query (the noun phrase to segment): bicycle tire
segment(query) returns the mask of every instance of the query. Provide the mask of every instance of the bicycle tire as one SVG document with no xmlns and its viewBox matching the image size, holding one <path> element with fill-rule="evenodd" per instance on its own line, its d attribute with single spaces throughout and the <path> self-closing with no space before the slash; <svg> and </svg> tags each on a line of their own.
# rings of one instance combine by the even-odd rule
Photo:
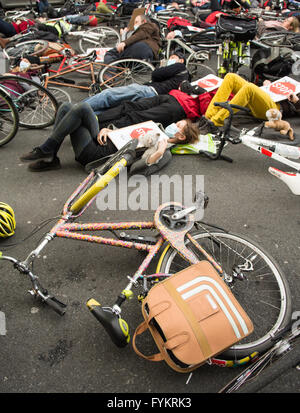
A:
<svg viewBox="0 0 300 413">
<path fill-rule="evenodd" d="M 291 293 L 285 276 L 273 258 L 254 242 L 243 236 L 225 232 L 205 232 L 197 230 L 190 234 L 197 240 L 201 240 L 201 244 L 207 252 L 211 254 L 227 273 L 231 274 L 238 264 L 242 265 L 241 253 L 250 259 L 254 270 L 246 273 L 247 279 L 241 281 L 237 279 L 229 285 L 233 293 L 252 321 L 254 326 L 254 332 L 250 335 L 223 353 L 222 358 L 233 360 L 238 360 L 256 351 L 261 352 L 265 351 L 272 346 L 272 336 L 280 329 L 287 325 L 291 316 Z M 168 244 L 163 251 L 158 265 L 157 272 L 172 274 L 190 265 Z M 257 273 L 260 268 L 255 268 L 260 262 L 264 269 L 268 266 L 271 275 L 267 274 L 267 269 L 264 274 Z M 193 245 L 192 249 L 201 259 L 205 259 Z M 275 291 L 262 288 L 272 285 Z M 191 249 L 191 242 L 187 240 L 186 245 Z M 268 321 L 261 314 L 266 314 L 267 307 Z M 233 259 L 232 268 L 230 259 Z M 225 258 L 224 252 L 228 252 Z M 274 307 L 274 302 L 278 307 Z"/>
<path fill-rule="evenodd" d="M 271 47 L 288 47 L 292 48 L 297 44 L 299 44 L 300 38 L 299 34 L 293 33 L 287 33 L 283 32 L 279 33 L 274 32 L 276 33 L 271 32 L 273 33 L 268 33 L 262 36 L 259 40 L 259 42 Z"/>
<path fill-rule="evenodd" d="M 288 370 L 293 368 L 297 366 L 300 362 L 300 342 L 299 337 L 296 341 L 296 345 L 289 351 L 284 354 L 277 360 L 269 366 L 264 369 L 258 376 L 254 378 L 252 382 L 247 382 L 233 393 L 256 393 L 261 391 L 271 383 L 277 379 L 282 375 Z"/>
<path fill-rule="evenodd" d="M 111 48 L 116 46 L 116 44 L 120 42 L 120 36 L 117 30 L 110 27 L 103 26 L 99 26 L 92 29 L 87 30 L 81 38 L 79 39 L 78 44 L 79 48 L 82 53 L 88 53 L 88 49 L 103 48 Z M 95 33 L 97 38 L 93 39 L 93 36 L 89 37 L 89 35 L 93 35 Z"/>
<path fill-rule="evenodd" d="M 5 91 L 0 88 L 0 147 L 8 143 L 14 138 L 17 133 L 19 125 L 19 118 L 17 110 L 12 100 Z"/>
<path fill-rule="evenodd" d="M 12 42 L 12 43 L 7 45 L 4 50 L 5 54 L 11 59 L 11 58 L 15 58 L 23 55 L 26 54 L 30 56 L 40 56 L 47 50 L 48 46 L 48 41 L 44 40 L 29 40 L 31 41 L 27 41 L 19 43 Z M 40 46 L 39 50 L 36 51 L 35 48 L 38 46 Z"/>
<path fill-rule="evenodd" d="M 154 69 L 153 65 L 145 61 L 138 59 L 129 58 L 127 59 L 120 59 L 111 63 L 98 72 L 97 79 L 98 83 L 103 84 L 104 87 L 109 88 L 117 86 L 126 86 L 133 83 L 143 84 L 147 82 L 151 81 L 151 74 Z"/>
<path fill-rule="evenodd" d="M 0 76 L 0 83 L 6 80 L 12 80 L 19 83 L 21 88 L 26 89 L 22 94 L 10 91 L 10 95 L 19 113 L 19 125 L 31 129 L 38 129 L 47 127 L 53 124 L 55 120 L 56 112 L 58 107 L 58 103 L 55 98 L 48 89 L 45 88 L 41 85 L 29 79 L 17 76 L 9 75 Z M 5 90 L 9 90 L 7 86 L 2 86 Z"/>
<path fill-rule="evenodd" d="M 209 74 L 213 74 L 216 75 L 216 71 L 209 66 L 206 65 L 201 62 L 203 62 L 203 58 L 201 58 L 203 52 L 199 51 L 189 55 L 189 56 L 186 63 L 186 66 L 191 76 L 193 81 L 198 80 L 205 76 Z"/>
</svg>

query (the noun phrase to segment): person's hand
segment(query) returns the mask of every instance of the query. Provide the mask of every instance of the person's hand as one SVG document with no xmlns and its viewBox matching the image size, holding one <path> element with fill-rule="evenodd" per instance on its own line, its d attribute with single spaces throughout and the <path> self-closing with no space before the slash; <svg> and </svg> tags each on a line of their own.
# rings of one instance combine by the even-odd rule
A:
<svg viewBox="0 0 300 413">
<path fill-rule="evenodd" d="M 176 9 L 179 9 L 179 7 L 178 3 L 174 2 L 172 2 L 171 5 L 173 7 Z"/>
<path fill-rule="evenodd" d="M 108 133 L 112 130 L 108 128 L 104 128 L 102 129 L 101 129 L 97 136 L 97 140 L 100 145 L 106 145 L 107 141 Z"/>
<path fill-rule="evenodd" d="M 299 101 L 299 97 L 294 93 L 293 93 L 289 95 L 288 100 L 293 103 L 295 104 L 296 103 Z"/>
<path fill-rule="evenodd" d="M 263 82 L 263 86 L 269 86 L 272 82 L 270 80 L 266 80 Z"/>
<path fill-rule="evenodd" d="M 116 48 L 119 53 L 123 52 L 126 46 L 127 45 L 123 42 L 122 42 L 118 44 L 117 44 Z"/>
<path fill-rule="evenodd" d="M 174 39 L 175 37 L 175 33 L 176 32 L 172 31 L 168 33 L 166 37 L 166 39 Z"/>
<path fill-rule="evenodd" d="M 121 27 L 120 32 L 121 36 L 122 35 L 128 32 L 129 30 L 127 27 L 123 29 Z"/>
</svg>

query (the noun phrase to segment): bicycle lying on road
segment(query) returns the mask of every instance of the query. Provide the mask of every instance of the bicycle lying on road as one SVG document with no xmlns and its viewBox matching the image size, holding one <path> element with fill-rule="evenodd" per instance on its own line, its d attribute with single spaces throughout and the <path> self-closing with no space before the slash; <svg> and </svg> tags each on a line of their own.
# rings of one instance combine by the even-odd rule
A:
<svg viewBox="0 0 300 413">
<path fill-rule="evenodd" d="M 242 144 L 262 154 L 294 169 L 296 172 L 285 172 L 274 167 L 269 167 L 269 172 L 274 176 L 283 181 L 289 188 L 293 194 L 300 195 L 300 163 L 286 158 L 300 159 L 300 145 L 297 140 L 291 141 L 287 145 L 287 139 L 276 141 L 273 139 L 268 139 L 255 136 L 255 134 L 259 133 L 256 128 L 249 130 L 244 129 L 240 131 L 239 136 L 231 137 L 231 126 L 234 114 L 233 110 L 239 110 L 248 113 L 251 111 L 247 108 L 232 104 L 228 102 L 215 102 L 215 106 L 223 108 L 229 111 L 230 114 L 223 131 L 216 135 L 216 138 L 219 142 L 218 148 L 215 154 L 206 152 L 205 155 L 214 160 L 222 159 L 227 161 L 232 162 L 232 158 L 224 155 L 222 153 L 226 143 L 229 142 L 233 144 Z"/>
<path fill-rule="evenodd" d="M 50 242 L 56 238 L 64 238 L 143 251 L 147 254 L 135 273 L 128 277 L 126 284 L 111 307 L 103 307 L 94 299 L 87 300 L 87 306 L 104 327 L 115 344 L 120 347 L 126 346 L 130 339 L 128 325 L 121 316 L 121 308 L 125 301 L 133 296 L 133 288 L 139 288 L 139 298 L 143 300 L 152 285 L 181 270 L 204 259 L 212 264 L 252 320 L 254 327 L 253 333 L 218 357 L 208 362 L 223 366 L 235 366 L 247 362 L 258 352 L 266 351 L 272 344 L 272 337 L 278 331 L 286 326 L 291 316 L 291 295 L 286 278 L 276 261 L 256 243 L 241 235 L 237 235 L 200 221 L 196 221 L 193 214 L 199 209 L 206 207 L 208 199 L 203 192 L 196 193 L 196 202 L 190 208 L 176 202 L 169 202 L 158 207 L 152 221 L 79 223 L 75 222 L 86 210 L 99 193 L 133 161 L 138 140 L 132 140 L 116 153 L 102 166 L 93 170 L 68 199 L 64 206 L 59 220 L 45 236 L 36 248 L 30 252 L 25 260 L 21 261 L 9 256 L 1 255 L 2 261 L 10 261 L 19 273 L 30 278 L 32 285 L 31 294 L 53 308 L 58 314 L 63 315 L 67 307 L 41 286 L 38 276 L 33 271 L 33 262 Z M 155 274 L 145 274 L 154 257 L 159 257 Z M 90 235 L 91 231 L 110 231 L 115 237 L 109 238 L 104 236 Z M 149 237 L 147 230 L 154 230 L 155 234 Z"/>
<path fill-rule="evenodd" d="M 290 369 L 295 368 L 300 369 L 300 328 L 295 320 L 293 321 L 284 329 L 274 336 L 273 341 L 275 344 L 267 352 L 256 358 L 254 362 L 219 391 L 219 393 L 255 393 L 261 391 L 263 392 L 266 386 L 274 381 Z"/>
</svg>

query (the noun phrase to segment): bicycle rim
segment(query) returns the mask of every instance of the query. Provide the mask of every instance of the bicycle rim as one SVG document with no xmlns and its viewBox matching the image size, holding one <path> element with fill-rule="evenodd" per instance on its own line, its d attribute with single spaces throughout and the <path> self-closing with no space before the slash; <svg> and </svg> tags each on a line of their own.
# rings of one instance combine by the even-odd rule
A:
<svg viewBox="0 0 300 413">
<path fill-rule="evenodd" d="M 142 60 L 136 59 L 122 59 L 112 63 L 99 72 L 98 77 L 99 83 L 103 83 L 103 86 L 107 87 L 126 86 L 133 83 L 143 84 L 151 80 L 152 71 L 154 70 L 154 66 L 149 63 Z"/>
<path fill-rule="evenodd" d="M 222 354 L 222 358 L 238 360 L 256 351 L 261 352 L 271 347 L 273 334 L 288 323 L 291 315 L 291 296 L 286 279 L 276 262 L 259 246 L 245 237 L 229 233 L 212 232 L 208 233 L 196 231 L 191 234 L 201 245 L 222 267 L 225 272 L 230 276 L 246 262 L 251 263 L 252 271 L 242 271 L 246 278 L 242 280 L 234 278 L 233 282 L 226 282 L 231 290 L 254 324 L 254 332 Z M 157 272 L 173 274 L 188 266 L 187 262 L 173 249 L 167 246 L 158 265 Z M 187 240 L 186 244 L 201 260 L 206 258 Z"/>
<path fill-rule="evenodd" d="M 14 138 L 18 130 L 19 119 L 18 113 L 10 97 L 0 90 L 0 147 L 6 144 Z"/>
<path fill-rule="evenodd" d="M 19 112 L 20 126 L 25 127 L 31 129 L 36 129 L 48 127 L 54 123 L 58 104 L 55 98 L 48 90 L 37 87 L 32 87 L 32 88 L 16 98 L 14 101 L 18 108 Z"/>
<path fill-rule="evenodd" d="M 82 53 L 88 53 L 89 49 L 102 48 L 111 48 L 115 47 L 118 42 L 120 42 L 120 35 L 115 29 L 107 27 L 97 27 L 97 28 L 86 31 L 83 37 L 79 39 L 78 45 Z"/>
<path fill-rule="evenodd" d="M 58 103 L 63 103 L 67 102 L 71 103 L 72 101 L 71 96 L 66 91 L 61 88 L 51 87 L 49 87 L 47 88 L 54 97 Z"/>
<path fill-rule="evenodd" d="M 190 73 L 192 77 L 192 80 L 198 80 L 202 78 L 207 75 L 212 74 L 216 75 L 216 72 L 210 67 L 204 64 L 203 63 L 203 58 L 200 58 L 202 52 L 195 52 L 195 53 L 189 56 L 187 60 L 187 68 Z"/>
</svg>

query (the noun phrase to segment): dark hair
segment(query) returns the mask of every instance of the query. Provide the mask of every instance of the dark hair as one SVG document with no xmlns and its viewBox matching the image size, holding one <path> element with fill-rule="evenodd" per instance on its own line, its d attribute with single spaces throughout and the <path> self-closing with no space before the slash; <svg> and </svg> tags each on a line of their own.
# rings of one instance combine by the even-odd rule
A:
<svg viewBox="0 0 300 413">
<path fill-rule="evenodd" d="M 183 59 L 184 63 L 185 65 L 186 63 L 186 58 L 184 54 L 182 52 L 178 51 L 174 51 L 173 55 L 176 55 L 178 58 Z"/>
</svg>

